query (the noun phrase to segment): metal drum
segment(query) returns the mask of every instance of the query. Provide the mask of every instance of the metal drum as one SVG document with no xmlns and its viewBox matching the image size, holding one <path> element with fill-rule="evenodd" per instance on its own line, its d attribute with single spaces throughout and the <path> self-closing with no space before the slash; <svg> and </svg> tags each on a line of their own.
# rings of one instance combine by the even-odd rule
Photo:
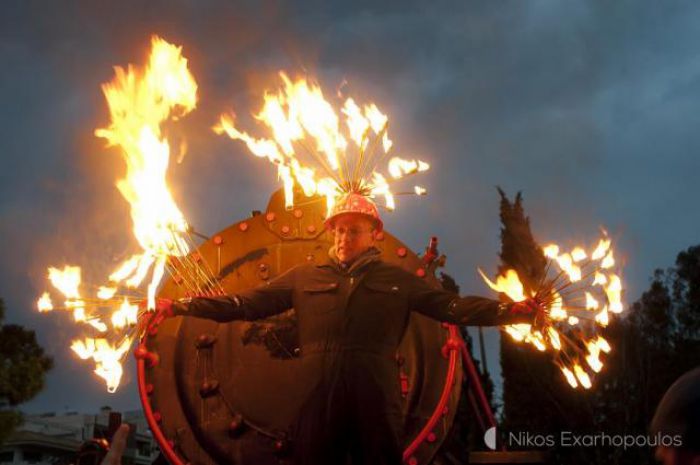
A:
<svg viewBox="0 0 700 465">
<path fill-rule="evenodd" d="M 293 309 L 267 320 L 221 324 L 197 318 L 172 318 L 150 328 L 137 350 L 139 389 L 147 420 L 165 456 L 174 464 L 231 464 L 260 465 L 289 463 L 294 440 L 289 430 L 311 386 L 314 374 L 303 372 L 298 357 L 296 319 Z M 324 231 L 322 201 L 302 202 L 292 210 L 286 210 L 281 190 L 271 197 L 267 210 L 230 226 L 202 244 L 189 258 L 210 267 L 227 293 L 257 286 L 297 264 L 324 260 L 331 243 L 331 236 Z M 459 398 L 462 375 L 457 335 L 454 328 L 414 313 L 396 356 L 401 375 L 396 381 L 404 396 L 404 427 L 408 450 L 404 457 L 408 463 L 419 464 L 429 463 L 451 427 Z M 434 266 L 429 266 L 391 234 L 382 232 L 377 243 L 385 259 L 417 274 L 436 286 L 440 285 L 434 274 Z M 163 286 L 160 297 L 179 298 L 187 296 L 176 273 Z"/>
</svg>

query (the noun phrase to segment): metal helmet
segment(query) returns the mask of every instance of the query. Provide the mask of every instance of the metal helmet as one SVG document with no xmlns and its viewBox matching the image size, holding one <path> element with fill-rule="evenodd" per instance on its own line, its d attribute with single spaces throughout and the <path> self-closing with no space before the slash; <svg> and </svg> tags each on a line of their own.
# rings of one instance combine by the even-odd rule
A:
<svg viewBox="0 0 700 465">
<path fill-rule="evenodd" d="M 652 433 L 682 435 L 683 447 L 700 451 L 700 366 L 683 375 L 671 385 L 660 401 L 650 427 Z"/>
<path fill-rule="evenodd" d="M 374 223 L 376 231 L 381 232 L 383 228 L 383 223 L 380 217 L 378 209 L 374 202 L 364 195 L 352 191 L 337 201 L 325 220 L 325 224 L 327 228 L 331 229 L 336 218 L 345 214 L 360 214 L 370 219 Z"/>
</svg>

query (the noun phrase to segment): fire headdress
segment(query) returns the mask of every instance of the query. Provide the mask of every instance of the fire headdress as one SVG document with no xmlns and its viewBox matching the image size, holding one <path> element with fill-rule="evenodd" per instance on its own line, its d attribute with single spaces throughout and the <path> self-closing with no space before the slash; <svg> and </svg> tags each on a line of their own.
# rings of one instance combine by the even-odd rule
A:
<svg viewBox="0 0 700 465">
<path fill-rule="evenodd" d="M 348 195 L 361 196 L 369 199 L 384 198 L 383 207 L 390 211 L 395 209 L 395 195 L 425 195 L 425 189 L 416 185 L 413 192 L 391 193 L 390 185 L 405 176 L 428 170 L 430 166 L 423 161 L 391 157 L 387 163 L 388 178 L 378 170 L 389 155 L 393 145 L 388 133 L 388 117 L 373 103 L 360 106 L 351 98 L 346 98 L 339 113 L 324 96 L 319 86 L 303 78 L 293 81 L 284 73 L 279 73 L 283 86 L 275 93 L 265 94 L 263 108 L 255 116 L 271 133 L 271 138 L 256 138 L 237 128 L 233 114 L 222 115 L 214 131 L 244 142 L 254 155 L 267 159 L 277 166 L 278 176 L 283 182 L 287 207 L 294 204 L 294 189 L 297 185 L 306 197 L 318 195 L 326 198 L 327 214 L 331 213 L 336 202 L 341 198 L 347 200 Z"/>
</svg>

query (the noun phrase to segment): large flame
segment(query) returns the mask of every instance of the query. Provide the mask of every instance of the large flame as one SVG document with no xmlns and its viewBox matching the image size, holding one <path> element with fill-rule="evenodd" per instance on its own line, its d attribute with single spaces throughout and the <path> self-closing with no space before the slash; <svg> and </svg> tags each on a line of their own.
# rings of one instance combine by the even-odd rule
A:
<svg viewBox="0 0 700 465">
<path fill-rule="evenodd" d="M 115 184 L 130 206 L 134 235 L 142 250 L 120 264 L 109 277 L 109 284 L 96 287 L 95 297 L 85 298 L 81 293 L 81 271 L 79 267 L 49 268 L 49 278 L 52 284 L 64 297 L 64 305 L 61 309 L 71 311 L 75 321 L 87 324 L 100 333 L 99 337 L 84 336 L 72 342 L 72 349 L 82 359 L 93 360 L 96 365 L 95 373 L 104 379 L 110 392 L 116 391 L 122 376 L 122 361 L 137 335 L 136 325 L 140 305 L 154 309 L 156 291 L 168 264 L 168 257 L 184 257 L 190 250 L 187 233 L 188 224 L 173 198 L 165 180 L 170 160 L 170 146 L 162 131 L 164 121 L 181 117 L 194 110 L 197 100 L 197 85 L 181 52 L 181 48 L 154 36 L 151 41 L 151 51 L 148 62 L 144 67 L 115 67 L 115 78 L 102 86 L 111 117 L 110 125 L 95 131 L 96 135 L 107 140 L 109 146 L 117 147 L 126 164 L 126 175 Z M 40 311 L 56 310 L 49 293 L 44 293 L 36 304 Z M 145 300 L 140 295 L 142 282 L 150 276 Z M 202 291 L 201 285 L 188 282 L 192 291 Z M 192 274 L 206 277 L 206 270 Z M 211 280 L 205 284 L 213 285 Z"/>
<path fill-rule="evenodd" d="M 531 344 L 539 351 L 552 351 L 556 361 L 568 383 L 574 388 L 581 386 L 586 389 L 592 386 L 592 375 L 601 371 L 604 365 L 600 354 L 610 352 L 611 348 L 607 341 L 598 333 L 609 324 L 609 312 L 618 313 L 623 311 L 621 278 L 613 269 L 615 263 L 610 239 L 603 236 L 589 254 L 582 246 L 575 247 L 569 252 L 563 252 L 557 244 L 551 244 L 543 248 L 544 254 L 559 271 L 554 278 L 544 279 L 540 289 L 532 289 L 529 296 L 515 270 L 509 268 L 493 282 L 479 269 L 479 273 L 490 288 L 506 295 L 512 302 L 518 302 L 530 297 L 542 298 L 546 305 L 546 320 L 543 327 L 537 327 L 527 324 L 510 325 L 502 328 L 514 341 Z"/>
<path fill-rule="evenodd" d="M 319 195 L 326 198 L 327 212 L 331 210 L 338 197 L 350 191 L 362 192 L 371 197 L 384 197 L 384 207 L 392 211 L 395 207 L 394 194 L 390 187 L 391 183 L 408 175 L 427 170 L 429 166 L 426 162 L 392 157 L 387 164 L 390 180 L 375 169 L 387 156 L 393 145 L 388 133 L 388 117 L 373 103 L 360 106 L 351 98 L 347 98 L 337 111 L 324 96 L 319 86 L 302 78 L 293 82 L 285 73 L 280 73 L 282 87 L 276 91 L 265 94 L 263 107 L 254 117 L 267 127 L 271 137 L 257 138 L 237 128 L 233 114 L 223 114 L 214 129 L 219 134 L 225 133 L 233 139 L 242 141 L 255 156 L 267 159 L 277 166 L 277 173 L 283 184 L 287 208 L 294 203 L 294 187 L 298 186 L 306 196 Z M 422 195 L 426 193 L 424 188 L 415 186 L 411 194 Z"/>
<path fill-rule="evenodd" d="M 96 135 L 107 140 L 110 146 L 118 146 L 127 166 L 126 177 L 117 181 L 117 187 L 130 205 L 134 235 L 143 249 L 142 253 L 127 261 L 130 273 L 112 274 L 115 285 L 126 279 L 130 287 L 138 287 L 152 266 L 153 270 L 148 293 L 149 308 L 153 308 L 155 292 L 163 274 L 168 255 L 181 256 L 189 253 L 189 247 L 180 234 L 187 231 L 188 225 L 176 204 L 167 186 L 166 179 L 170 153 L 169 143 L 161 134 L 161 124 L 169 118 L 182 116 L 195 109 L 197 85 L 187 66 L 187 60 L 181 55 L 181 48 L 154 36 L 149 62 L 143 71 L 130 66 L 126 69 L 115 67 L 115 78 L 102 86 L 110 111 L 111 121 L 110 126 L 95 131 Z"/>
</svg>

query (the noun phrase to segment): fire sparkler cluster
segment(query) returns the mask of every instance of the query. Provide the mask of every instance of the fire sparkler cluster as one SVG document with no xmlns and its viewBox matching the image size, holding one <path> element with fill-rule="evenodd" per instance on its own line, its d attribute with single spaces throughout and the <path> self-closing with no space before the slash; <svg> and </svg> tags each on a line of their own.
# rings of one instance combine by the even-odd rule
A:
<svg viewBox="0 0 700 465">
<path fill-rule="evenodd" d="M 603 368 L 601 354 L 611 352 L 611 347 L 599 332 L 609 324 L 610 314 L 618 314 L 623 311 L 621 282 L 616 265 L 610 238 L 604 236 L 591 251 L 587 252 L 583 247 L 575 247 L 569 252 L 562 251 L 558 245 L 552 244 L 544 247 L 543 252 L 548 261 L 544 274 L 537 289 L 527 291 L 516 271 L 510 268 L 503 275 L 499 275 L 494 283 L 479 270 L 483 278 L 492 289 L 504 294 L 512 301 L 522 301 L 529 297 L 536 297 L 546 308 L 546 317 L 536 325 L 522 324 L 507 326 L 502 329 L 515 341 L 530 344 L 540 351 L 552 351 L 556 363 L 573 389 L 581 386 L 586 389 L 592 387 L 592 376 Z"/>
</svg>

